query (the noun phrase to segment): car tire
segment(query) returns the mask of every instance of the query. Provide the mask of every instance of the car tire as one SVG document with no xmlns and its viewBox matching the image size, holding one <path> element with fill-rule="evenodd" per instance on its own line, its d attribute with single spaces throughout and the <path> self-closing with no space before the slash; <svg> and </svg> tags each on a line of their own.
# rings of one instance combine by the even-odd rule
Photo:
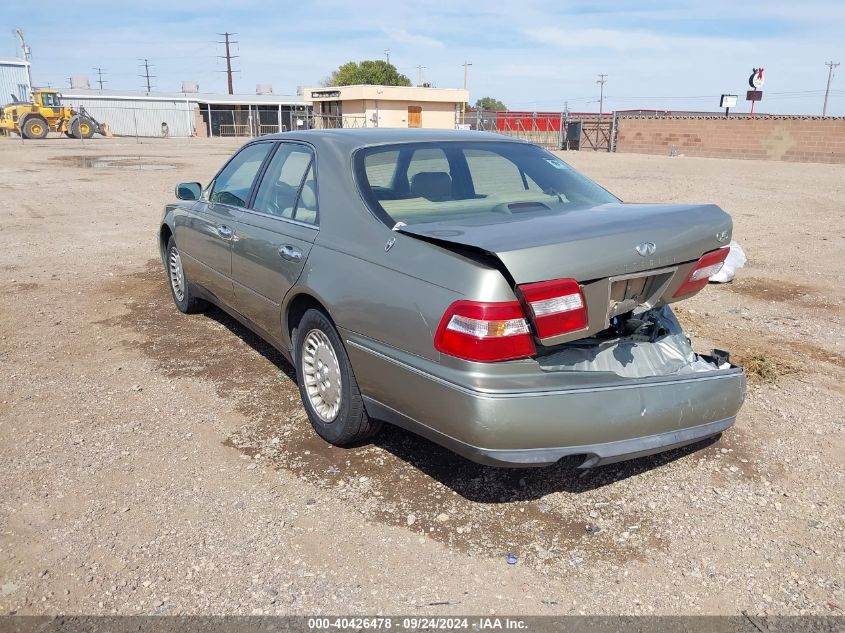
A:
<svg viewBox="0 0 845 633">
<path fill-rule="evenodd" d="M 294 340 L 296 374 L 303 406 L 316 433 L 329 443 L 339 446 L 347 446 L 374 436 L 381 428 L 382 422 L 371 419 L 367 414 L 354 373 L 339 335 L 329 318 L 321 310 L 309 309 L 304 314 L 295 331 Z"/>
<path fill-rule="evenodd" d="M 168 238 L 165 255 L 165 272 L 175 305 L 180 311 L 187 314 L 203 312 L 209 307 L 208 302 L 195 296 L 194 288 L 185 274 L 182 264 L 181 257 L 173 237 Z"/>
</svg>

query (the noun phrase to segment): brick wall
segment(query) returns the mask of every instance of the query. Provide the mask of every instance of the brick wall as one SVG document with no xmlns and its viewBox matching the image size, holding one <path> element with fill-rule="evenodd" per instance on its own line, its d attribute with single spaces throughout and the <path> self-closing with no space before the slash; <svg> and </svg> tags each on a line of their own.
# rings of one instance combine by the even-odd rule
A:
<svg viewBox="0 0 845 633">
<path fill-rule="evenodd" d="M 620 115 L 617 120 L 616 151 L 623 152 L 670 155 L 674 147 L 678 154 L 691 156 L 833 163 L 845 164 L 845 117 L 785 117 L 769 116 L 753 117 L 646 117 Z"/>
</svg>

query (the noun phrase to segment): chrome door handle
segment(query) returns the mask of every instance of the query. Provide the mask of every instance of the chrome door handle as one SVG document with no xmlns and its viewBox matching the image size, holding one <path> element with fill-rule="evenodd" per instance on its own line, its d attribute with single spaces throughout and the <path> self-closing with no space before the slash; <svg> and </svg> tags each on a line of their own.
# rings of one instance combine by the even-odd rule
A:
<svg viewBox="0 0 845 633">
<path fill-rule="evenodd" d="M 218 235 L 222 238 L 227 240 L 233 238 L 233 233 L 232 229 L 225 225 L 219 225 L 216 230 Z"/>
<path fill-rule="evenodd" d="M 285 259 L 293 262 L 297 262 L 301 261 L 302 257 L 302 252 L 293 246 L 288 244 L 286 244 L 279 247 L 278 252 L 281 257 Z"/>
</svg>

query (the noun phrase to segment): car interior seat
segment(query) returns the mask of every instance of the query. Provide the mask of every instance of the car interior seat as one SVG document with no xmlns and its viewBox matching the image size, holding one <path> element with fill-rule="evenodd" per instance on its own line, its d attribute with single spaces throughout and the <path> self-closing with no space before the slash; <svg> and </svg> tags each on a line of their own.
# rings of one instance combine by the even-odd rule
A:
<svg viewBox="0 0 845 633">
<path fill-rule="evenodd" d="M 303 184 L 296 210 L 295 217 L 296 220 L 313 224 L 316 223 L 317 213 L 317 201 L 313 183 L 312 181 L 308 181 Z"/>
<path fill-rule="evenodd" d="M 411 180 L 410 187 L 410 192 L 413 197 L 421 197 L 431 201 L 443 201 L 453 199 L 452 184 L 452 180 L 449 174 L 445 172 L 421 172 L 414 175 Z"/>
</svg>

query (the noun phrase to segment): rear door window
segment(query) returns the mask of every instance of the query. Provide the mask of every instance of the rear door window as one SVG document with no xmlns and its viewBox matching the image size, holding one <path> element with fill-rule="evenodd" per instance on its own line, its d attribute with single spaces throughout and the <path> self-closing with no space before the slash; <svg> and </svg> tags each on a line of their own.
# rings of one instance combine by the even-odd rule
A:
<svg viewBox="0 0 845 633">
<path fill-rule="evenodd" d="M 292 143 L 282 143 L 270 162 L 257 192 L 252 207 L 256 211 L 283 218 L 296 220 L 312 224 L 317 224 L 317 203 L 312 150 L 308 146 Z"/>
</svg>

